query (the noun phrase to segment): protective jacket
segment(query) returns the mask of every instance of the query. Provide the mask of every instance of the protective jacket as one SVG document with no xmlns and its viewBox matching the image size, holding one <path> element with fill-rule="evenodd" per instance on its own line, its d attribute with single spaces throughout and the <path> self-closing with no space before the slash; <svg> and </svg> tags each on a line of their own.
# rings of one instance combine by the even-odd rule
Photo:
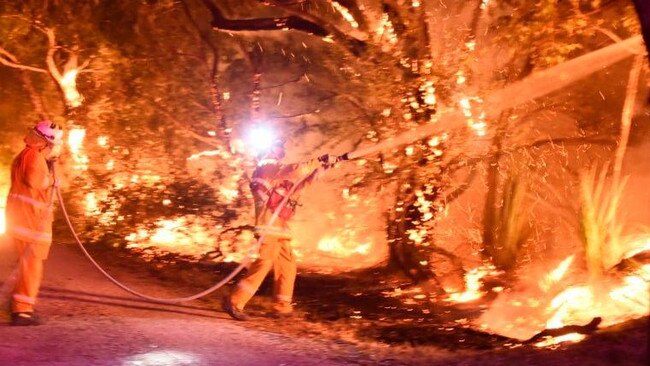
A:
<svg viewBox="0 0 650 366">
<path fill-rule="evenodd" d="M 11 171 L 11 186 L 6 205 L 7 233 L 15 239 L 30 243 L 46 245 L 50 245 L 52 241 L 52 230 L 53 214 L 50 195 L 52 194 L 54 179 L 48 168 L 46 158 L 42 151 L 40 146 L 32 144 L 26 139 L 27 145 L 13 161 Z"/>
<path fill-rule="evenodd" d="M 255 225 L 257 233 L 270 236 L 290 238 L 288 223 L 293 216 L 297 205 L 297 193 L 316 178 L 318 169 L 323 165 L 317 158 L 304 163 L 288 164 L 282 164 L 273 159 L 267 159 L 260 162 L 253 174 L 250 187 L 255 201 Z M 274 213 L 295 184 L 298 185 L 284 207 L 280 210 L 277 218 L 270 226 L 269 223 Z"/>
</svg>

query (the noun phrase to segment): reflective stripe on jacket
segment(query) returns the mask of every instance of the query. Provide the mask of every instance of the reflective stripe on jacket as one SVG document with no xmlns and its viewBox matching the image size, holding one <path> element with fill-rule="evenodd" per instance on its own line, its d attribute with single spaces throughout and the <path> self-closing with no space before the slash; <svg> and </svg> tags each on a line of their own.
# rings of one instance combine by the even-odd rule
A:
<svg viewBox="0 0 650 366">
<path fill-rule="evenodd" d="M 37 147 L 28 145 L 13 161 L 11 169 L 11 187 L 7 200 L 6 211 L 7 233 L 16 239 L 32 243 L 50 245 L 52 240 L 52 228 L 53 214 L 50 202 L 50 196 L 53 182 L 53 178 L 47 166 L 46 157 Z"/>
</svg>

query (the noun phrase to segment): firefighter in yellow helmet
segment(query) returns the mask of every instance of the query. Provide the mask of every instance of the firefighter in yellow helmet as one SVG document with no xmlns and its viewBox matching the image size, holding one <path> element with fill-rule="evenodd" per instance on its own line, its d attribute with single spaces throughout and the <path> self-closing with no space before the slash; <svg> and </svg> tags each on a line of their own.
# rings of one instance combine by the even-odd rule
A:
<svg viewBox="0 0 650 366">
<path fill-rule="evenodd" d="M 232 318 L 243 321 L 249 319 L 244 310 L 246 304 L 254 295 L 269 272 L 273 269 L 274 289 L 274 310 L 277 315 L 285 316 L 293 313 L 292 298 L 297 270 L 296 260 L 290 245 L 291 235 L 288 225 L 294 213 L 297 203 L 294 195 L 316 178 L 319 170 L 329 168 L 338 161 L 347 158 L 327 155 L 302 163 L 290 164 L 283 164 L 279 161 L 285 157 L 284 142 L 276 139 L 272 145 L 258 160 L 258 165 L 253 173 L 250 187 L 255 201 L 255 229 L 257 238 L 262 237 L 262 242 L 259 249 L 259 256 L 252 264 L 247 275 L 236 286 L 229 297 L 224 297 L 223 308 Z M 281 207 L 283 201 L 292 188 L 294 193 L 288 200 L 285 206 Z M 271 219 L 275 211 L 278 211 L 276 220 L 271 224 Z"/>
<path fill-rule="evenodd" d="M 38 325 L 41 321 L 34 314 L 34 306 L 41 282 L 44 261 L 48 256 L 52 239 L 53 209 L 52 205 L 53 191 L 57 183 L 53 173 L 53 165 L 61 150 L 62 145 L 63 131 L 59 126 L 49 121 L 42 121 L 29 130 L 24 140 L 26 145 L 13 161 L 11 169 L 11 185 L 6 207 L 7 234 L 14 244 L 19 255 L 17 280 L 12 295 L 12 325 Z"/>
</svg>

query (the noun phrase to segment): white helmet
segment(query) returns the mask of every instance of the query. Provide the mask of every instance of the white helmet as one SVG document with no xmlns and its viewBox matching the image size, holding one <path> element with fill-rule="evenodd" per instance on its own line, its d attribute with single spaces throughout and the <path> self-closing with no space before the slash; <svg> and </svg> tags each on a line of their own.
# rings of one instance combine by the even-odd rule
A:
<svg viewBox="0 0 650 366">
<path fill-rule="evenodd" d="M 37 123 L 37 125 L 33 129 L 37 135 L 43 138 L 49 143 L 53 145 L 59 145 L 63 143 L 63 132 L 62 128 L 58 125 L 48 120 L 44 120 Z"/>
</svg>

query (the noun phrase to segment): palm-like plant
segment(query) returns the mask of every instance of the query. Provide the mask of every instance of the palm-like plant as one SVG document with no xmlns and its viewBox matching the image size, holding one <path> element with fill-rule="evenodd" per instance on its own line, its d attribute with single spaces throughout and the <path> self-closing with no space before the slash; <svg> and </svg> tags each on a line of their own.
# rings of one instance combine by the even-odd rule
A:
<svg viewBox="0 0 650 366">
<path fill-rule="evenodd" d="M 496 267 L 505 271 L 509 271 L 515 268 L 517 257 L 519 250 L 529 237 L 531 233 L 530 227 L 528 221 L 528 211 L 524 205 L 527 188 L 518 177 L 509 177 L 504 184 L 503 190 L 497 204 L 492 204 L 486 212 L 486 215 L 492 216 L 488 220 L 494 227 L 485 229 L 490 233 L 489 238 L 486 242 L 488 251 Z"/>
<path fill-rule="evenodd" d="M 614 181 L 609 185 L 607 181 L 607 166 L 599 171 L 596 167 L 592 168 L 580 176 L 580 198 L 579 221 L 580 234 L 584 247 L 587 267 L 591 281 L 596 282 L 601 279 L 604 272 L 611 264 L 608 260 L 616 260 L 616 255 L 620 253 L 620 248 L 623 226 L 619 217 L 619 210 L 623 192 L 627 179 L 625 178 L 618 182 Z"/>
</svg>

